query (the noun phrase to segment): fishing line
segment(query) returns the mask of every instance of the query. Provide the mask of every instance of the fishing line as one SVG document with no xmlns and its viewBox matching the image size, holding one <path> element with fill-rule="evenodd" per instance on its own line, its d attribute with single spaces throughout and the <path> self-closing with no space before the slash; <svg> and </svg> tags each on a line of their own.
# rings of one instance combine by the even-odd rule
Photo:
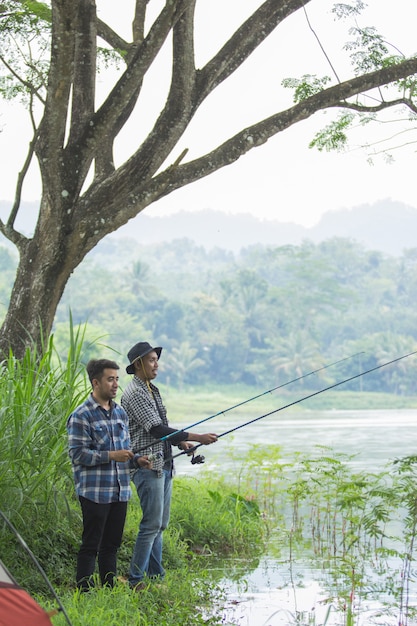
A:
<svg viewBox="0 0 417 626">
<path fill-rule="evenodd" d="M 40 573 L 48 588 L 49 589 L 58 605 L 58 611 L 63 614 L 68 625 L 73 626 L 68 616 L 64 607 L 55 590 L 47 576 L 44 570 L 37 559 L 34 554 L 28 546 L 17 530 L 4 513 L 0 509 L 0 515 L 3 520 L 12 532 L 16 537 L 21 546 L 25 549 L 32 561 L 35 565 Z"/>
<path fill-rule="evenodd" d="M 326 365 L 277 386 L 261 393 L 246 400 L 240 402 L 228 408 L 194 423 L 188 426 L 171 433 L 161 438 L 155 440 L 147 445 L 135 450 L 136 453 L 147 448 L 151 447 L 157 443 L 161 443 L 182 432 L 189 430 L 194 427 L 246 404 L 275 391 L 326 369 L 365 353 L 364 351 L 361 351 Z"/>
<path fill-rule="evenodd" d="M 305 400 L 309 399 L 322 393 L 358 378 L 372 372 L 414 355 L 417 354 L 417 350 L 394 359 L 350 377 L 317 391 L 309 394 L 300 399 L 278 408 L 258 417 L 248 421 L 218 435 L 218 439 L 251 424 L 299 403 Z M 203 444 L 200 443 L 195 446 L 170 457 L 168 460 L 174 459 L 184 454 L 191 454 Z"/>
</svg>

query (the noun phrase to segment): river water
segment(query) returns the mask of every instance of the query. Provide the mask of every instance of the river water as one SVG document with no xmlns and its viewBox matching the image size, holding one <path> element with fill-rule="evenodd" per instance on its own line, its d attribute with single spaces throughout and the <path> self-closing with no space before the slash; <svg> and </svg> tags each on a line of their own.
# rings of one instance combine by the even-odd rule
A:
<svg viewBox="0 0 417 626">
<path fill-rule="evenodd" d="M 201 469 L 220 472 L 226 472 L 239 466 L 239 461 L 255 443 L 260 446 L 278 445 L 281 447 L 283 460 L 292 460 L 296 451 L 314 455 L 317 451 L 317 446 L 327 446 L 338 452 L 356 456 L 353 462 L 359 468 L 370 470 L 382 468 L 389 460 L 417 453 L 417 409 L 406 410 L 328 411 L 305 411 L 289 414 L 278 413 L 240 429 L 219 439 L 217 443 L 209 447 L 201 447 L 198 452 L 204 454 L 205 462 L 203 466 L 190 466 L 186 457 L 182 456 L 176 460 L 176 471 L 178 475 L 198 473 Z M 210 431 L 221 434 L 253 418 L 251 414 L 237 418 L 230 413 L 227 418 L 216 418 L 204 426 L 199 426 L 198 432 Z"/>
<path fill-rule="evenodd" d="M 260 458 L 270 445 L 280 445 L 282 460 L 294 460 L 295 453 L 300 452 L 314 457 L 320 453 L 318 446 L 327 446 L 334 452 L 354 456 L 350 462 L 356 470 L 376 471 L 384 469 L 387 463 L 401 457 L 417 454 L 417 410 L 317 411 L 304 410 L 290 414 L 278 413 L 249 425 L 221 438 L 215 445 L 198 449 L 205 457 L 204 465 L 191 465 L 187 457 L 182 456 L 176 460 L 177 475 L 191 475 L 204 477 L 206 472 L 237 473 L 245 455 L 255 443 Z M 247 563 L 243 565 L 239 576 L 239 563 L 233 563 L 237 574 L 223 582 L 227 589 L 227 601 L 222 610 L 224 623 L 242 626 L 275 626 L 332 624 L 337 625 L 347 623 L 341 616 L 328 614 L 329 608 L 324 602 L 325 594 L 319 583 L 319 578 L 310 563 L 282 561 L 267 553 L 248 573 Z M 208 428 L 199 427 L 198 431 L 209 430 L 220 434 L 234 428 L 243 422 L 253 419 L 253 414 L 246 417 L 229 415 L 212 422 Z M 398 619 L 385 616 L 380 620 L 375 618 L 375 603 L 370 602 L 361 607 L 360 622 L 355 618 L 354 624 L 399 624 Z M 417 624 L 409 619 L 402 624 Z"/>
</svg>

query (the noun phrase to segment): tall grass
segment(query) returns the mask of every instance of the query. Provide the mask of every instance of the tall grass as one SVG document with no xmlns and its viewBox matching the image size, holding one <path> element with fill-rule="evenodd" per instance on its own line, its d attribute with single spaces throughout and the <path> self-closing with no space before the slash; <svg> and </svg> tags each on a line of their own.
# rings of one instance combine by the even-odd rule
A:
<svg viewBox="0 0 417 626">
<path fill-rule="evenodd" d="M 212 607 L 206 610 L 204 606 L 218 596 L 217 583 L 206 584 L 204 569 L 199 571 L 198 559 L 203 557 L 197 548 L 201 543 L 210 554 L 224 550 L 237 551 L 248 543 L 259 548 L 262 523 L 254 502 L 248 502 L 220 480 L 211 482 L 209 486 L 176 479 L 172 522 L 165 534 L 164 559 L 168 572 L 165 592 L 152 587 L 139 597 L 124 586 L 119 586 L 113 591 L 99 589 L 86 598 L 78 595 L 74 588 L 74 575 L 76 556 L 82 529 L 79 507 L 75 494 L 67 447 L 66 423 L 69 415 L 87 396 L 90 386 L 86 378 L 84 354 L 91 355 L 91 345 L 84 346 L 84 328 L 75 331 L 70 321 L 68 354 L 63 358 L 56 348 L 53 335 L 40 351 L 28 349 L 20 361 L 11 354 L 0 365 L 0 436 L 3 444 L 0 455 L 0 508 L 17 529 L 62 597 L 74 623 L 89 626 L 95 623 L 182 624 L 219 623 L 211 617 Z M 1 558 L 20 583 L 32 593 L 42 596 L 40 604 L 46 607 L 54 602 L 48 598 L 48 590 L 22 547 L 6 525 L 0 523 Z M 126 575 L 131 556 L 141 514 L 136 493 L 130 504 L 124 539 L 119 558 L 119 572 Z M 60 624 L 64 616 L 56 616 L 53 623 Z"/>
<path fill-rule="evenodd" d="M 221 592 L 205 577 L 203 572 L 196 573 L 188 568 L 172 572 L 168 572 L 163 586 L 151 584 L 139 593 L 135 593 L 123 584 L 118 584 L 112 589 L 99 588 L 88 594 L 81 594 L 77 591 L 72 593 L 67 592 L 63 594 L 62 601 L 73 626 L 155 626 L 211 626 L 225 624 L 220 613 L 216 612 L 215 605 L 221 598 Z M 67 626 L 63 615 L 58 615 L 52 619 L 54 626 Z M 42 606 L 49 610 L 53 608 L 53 604 L 43 602 Z"/>
<path fill-rule="evenodd" d="M 52 335 L 41 354 L 34 348 L 26 350 L 23 359 L 17 361 L 12 354 L 0 364 L 0 436 L 2 443 L 0 458 L 0 506 L 3 512 L 20 527 L 33 525 L 35 519 L 40 519 L 64 497 L 71 479 L 70 466 L 67 451 L 66 420 L 73 409 L 83 400 L 87 393 L 82 357 L 83 329 L 74 334 L 71 326 L 70 333 L 71 341 L 67 359 L 64 363 L 55 350 Z"/>
<path fill-rule="evenodd" d="M 220 555 L 250 553 L 262 549 L 264 539 L 263 526 L 258 505 L 254 499 L 249 499 L 237 492 L 236 488 L 227 483 L 221 477 L 215 478 L 207 476 L 201 480 L 184 477 L 174 483 L 174 494 L 172 508 L 173 521 L 171 525 L 177 530 L 179 539 L 187 544 L 192 552 L 196 553 Z"/>
</svg>

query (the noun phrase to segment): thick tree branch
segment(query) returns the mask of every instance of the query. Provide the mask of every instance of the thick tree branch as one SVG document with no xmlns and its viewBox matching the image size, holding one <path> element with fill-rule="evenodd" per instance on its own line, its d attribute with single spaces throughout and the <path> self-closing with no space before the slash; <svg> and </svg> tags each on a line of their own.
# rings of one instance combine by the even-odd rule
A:
<svg viewBox="0 0 417 626">
<path fill-rule="evenodd" d="M 95 188 L 96 193 L 91 197 L 88 193 L 80 199 L 75 213 L 76 217 L 73 231 L 69 235 L 67 242 L 77 263 L 81 261 L 87 252 L 93 249 L 96 244 L 106 235 L 114 231 L 140 212 L 144 208 L 161 197 L 161 189 L 169 184 L 170 174 L 177 168 L 187 153 L 186 148 L 175 161 L 165 171 L 164 180 L 160 179 L 157 187 L 145 194 L 147 200 L 140 208 L 136 207 L 132 213 L 132 205 L 128 195 L 120 195 L 117 202 L 115 196 L 111 197 L 104 206 L 100 204 L 105 185 L 99 183 Z M 84 210 L 89 207 L 88 213 Z"/>
<path fill-rule="evenodd" d="M 81 173 L 81 178 L 85 179 L 91 164 L 96 157 L 100 158 L 103 142 L 111 146 L 121 127 L 131 112 L 139 94 L 142 81 L 150 65 L 161 48 L 176 20 L 180 18 L 181 14 L 189 4 L 195 0 L 167 0 L 166 4 L 152 26 L 145 40 L 136 49 L 125 71 L 101 107 L 84 126 L 82 135 L 75 145 L 68 145 L 65 158 L 68 164 L 76 163 Z M 96 177 L 107 174 L 112 169 L 113 163 L 106 163 L 96 173 Z"/>
<path fill-rule="evenodd" d="M 86 137 L 90 146 L 95 149 L 104 138 L 115 137 L 115 130 L 120 113 L 126 106 L 130 108 L 130 99 L 137 91 L 137 86 L 141 84 L 146 73 L 165 41 L 173 25 L 178 6 L 184 6 L 183 11 L 192 0 L 173 0 L 165 5 L 142 44 L 138 46 L 132 59 L 125 71 L 116 84 L 106 100 L 97 112 L 85 131 Z M 178 14 L 177 20 L 182 15 Z"/>
<path fill-rule="evenodd" d="M 132 43 L 123 42 L 117 35 L 113 38 L 112 48 L 123 52 L 122 57 L 128 66 L 132 60 L 138 47 L 144 41 L 144 35 L 147 0 L 136 0 L 134 16 L 132 24 Z M 114 139 L 107 142 L 96 156 L 95 163 L 95 179 L 99 180 L 109 175 L 114 171 L 113 148 Z M 130 116 L 139 97 L 142 87 L 142 81 L 140 81 L 120 114 L 113 127 L 113 135 L 116 137 Z M 98 27 L 102 33 L 101 25 L 98 20 Z M 111 39 L 106 39 L 109 43 Z"/>
<path fill-rule="evenodd" d="M 173 28 L 173 62 L 171 83 L 167 101 L 152 130 L 137 152 L 125 165 L 125 175 L 145 178 L 157 171 L 171 152 L 186 129 L 193 114 L 193 94 L 196 75 L 194 60 L 194 14 L 195 0 L 190 0 L 187 10 L 183 12 Z"/>
<path fill-rule="evenodd" d="M 52 190 L 61 179 L 57 173 L 59 165 L 56 161 L 56 156 L 64 145 L 70 93 L 73 80 L 74 58 L 74 39 L 76 20 L 76 4 L 71 0 L 64 0 L 60 2 L 52 0 L 52 36 L 51 47 L 54 52 L 51 56 L 51 60 L 49 74 L 48 91 L 43 117 L 39 129 L 39 140 L 36 147 L 36 151 L 41 169 L 42 176 L 47 184 L 43 186 Z M 66 20 L 62 17 L 61 12 L 66 15 Z"/>
<path fill-rule="evenodd" d="M 202 102 L 216 87 L 230 76 L 238 67 L 244 63 L 253 52 L 269 35 L 279 24 L 293 13 L 310 2 L 312 0 L 288 0 L 284 2 L 277 2 L 277 0 L 266 0 L 239 28 L 216 55 L 199 72 L 196 88 L 195 106 Z"/>
<path fill-rule="evenodd" d="M 115 50 L 120 52 L 127 53 L 131 45 L 119 35 L 104 22 L 101 19 L 97 18 L 97 34 L 102 40 L 108 44 L 111 49 Z"/>
<path fill-rule="evenodd" d="M 268 139 L 295 124 L 310 117 L 316 112 L 331 107 L 350 108 L 351 104 L 346 100 L 360 92 L 365 92 L 381 85 L 394 82 L 417 72 L 417 58 L 412 58 L 397 65 L 373 72 L 336 85 L 314 95 L 291 108 L 270 117 L 254 125 L 243 130 L 208 154 L 188 163 L 179 166 L 170 172 L 165 172 L 155 177 L 147 188 L 147 193 L 153 193 L 161 183 L 161 197 L 167 195 L 173 191 L 210 174 L 217 170 L 234 162 L 250 150 L 265 143 Z M 145 196 L 140 193 L 135 195 L 139 207 L 143 201 Z M 404 99 L 392 100 L 392 106 L 405 103 Z M 167 175 L 170 180 L 167 185 Z M 370 108 L 362 110 L 373 110 Z"/>
<path fill-rule="evenodd" d="M 175 98 L 180 100 L 179 108 L 190 109 L 190 95 L 194 85 L 195 75 L 194 52 L 194 13 L 196 0 L 192 0 L 187 8 L 182 14 L 176 23 L 173 29 L 173 65 L 171 85 L 169 99 Z"/>
<path fill-rule="evenodd" d="M 135 4 L 135 8 L 134 17 L 132 24 L 132 31 L 133 41 L 135 45 L 136 45 L 142 42 L 144 38 L 144 29 L 146 13 L 146 8 L 149 0 L 136 0 Z"/>
<path fill-rule="evenodd" d="M 189 10 L 183 14 L 189 16 L 185 22 L 188 34 L 184 30 L 185 26 L 180 26 L 183 40 L 180 44 L 180 36 L 175 36 L 176 31 L 174 26 L 174 52 L 173 75 L 170 93 L 166 105 L 149 136 L 135 154 L 125 164 L 125 178 L 133 176 L 137 179 L 146 179 L 157 171 L 185 131 L 195 112 L 205 97 L 234 71 L 272 31 L 277 24 L 304 4 L 304 0 L 290 0 L 277 6 L 276 0 L 268 0 L 243 24 L 211 62 L 197 75 L 193 64 L 194 54 L 192 43 L 193 26 L 191 19 L 194 0 L 187 3 Z M 187 102 L 190 85 L 194 85 L 193 101 Z M 125 187 L 125 182 L 120 178 L 120 184 Z"/>
<path fill-rule="evenodd" d="M 107 205 L 105 210 L 115 223 L 121 225 L 151 203 L 175 190 L 202 178 L 236 161 L 250 150 L 265 143 L 268 139 L 295 124 L 310 117 L 318 111 L 331 107 L 344 107 L 348 105 L 347 99 L 361 92 L 366 92 L 384 84 L 389 84 L 417 72 L 417 57 L 392 66 L 344 82 L 323 90 L 284 111 L 280 112 L 241 131 L 208 154 L 188 163 L 171 168 L 154 177 L 144 180 L 140 177 L 132 175 L 132 170 L 125 164 L 106 181 L 94 188 L 89 188 L 80 204 L 91 204 L 100 207 Z M 110 196 L 115 199 L 109 201 Z"/>
<path fill-rule="evenodd" d="M 80 131 L 92 116 L 94 112 L 95 98 L 96 58 L 97 49 L 96 42 L 97 38 L 96 25 L 96 12 L 94 0 L 79 0 L 77 4 L 77 13 L 74 58 L 74 82 L 79 88 L 73 90 L 71 113 L 71 119 L 69 143 L 74 143 L 79 135 Z"/>
</svg>

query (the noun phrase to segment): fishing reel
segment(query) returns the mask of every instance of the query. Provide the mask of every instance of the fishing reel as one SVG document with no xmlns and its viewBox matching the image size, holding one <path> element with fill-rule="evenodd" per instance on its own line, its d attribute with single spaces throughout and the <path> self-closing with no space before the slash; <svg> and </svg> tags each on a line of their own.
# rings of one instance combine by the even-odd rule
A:
<svg viewBox="0 0 417 626">
<path fill-rule="evenodd" d="M 192 465 L 199 464 L 203 464 L 205 461 L 205 457 L 202 455 L 195 455 L 195 448 L 199 446 L 197 446 L 192 448 L 188 450 L 182 448 L 181 444 L 178 445 L 179 450 L 181 450 L 181 454 L 187 454 L 187 456 L 191 456 L 191 463 Z"/>
<path fill-rule="evenodd" d="M 151 452 L 151 453 L 147 455 L 149 461 L 152 462 L 158 459 L 163 457 L 163 453 L 161 452 Z"/>
<path fill-rule="evenodd" d="M 193 454 L 191 459 L 191 463 L 192 465 L 197 464 L 203 464 L 205 461 L 205 457 L 202 455 L 193 456 L 195 455 Z"/>
</svg>

